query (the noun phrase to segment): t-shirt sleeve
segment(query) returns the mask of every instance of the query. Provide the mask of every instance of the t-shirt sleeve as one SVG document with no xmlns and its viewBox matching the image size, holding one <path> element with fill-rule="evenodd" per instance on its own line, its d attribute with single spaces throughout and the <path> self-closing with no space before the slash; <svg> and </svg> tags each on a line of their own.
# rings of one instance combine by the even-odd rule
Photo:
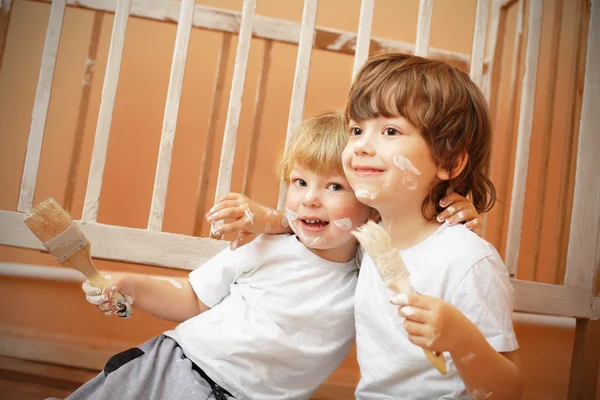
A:
<svg viewBox="0 0 600 400">
<path fill-rule="evenodd" d="M 242 273 L 257 267 L 258 259 L 253 255 L 256 255 L 261 242 L 260 237 L 233 252 L 228 247 L 189 274 L 189 280 L 199 300 L 209 307 L 213 307 L 219 303 L 230 294 L 231 286 Z"/>
<path fill-rule="evenodd" d="M 459 284 L 453 298 L 452 304 L 456 307 L 470 320 L 477 326 L 491 346 L 498 352 L 507 352 L 517 350 L 518 345 L 513 327 L 513 290 L 507 270 L 499 256 L 496 254 L 485 257 L 471 266 Z"/>
</svg>

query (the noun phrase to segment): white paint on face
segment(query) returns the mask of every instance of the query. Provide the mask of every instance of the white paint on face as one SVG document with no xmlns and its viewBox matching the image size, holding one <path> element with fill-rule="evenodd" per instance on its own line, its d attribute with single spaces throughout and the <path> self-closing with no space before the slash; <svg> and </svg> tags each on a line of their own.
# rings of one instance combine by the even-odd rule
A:
<svg viewBox="0 0 600 400">
<path fill-rule="evenodd" d="M 322 245 L 326 242 L 320 237 L 315 237 L 308 245 L 309 247 Z"/>
<path fill-rule="evenodd" d="M 245 217 L 245 221 L 244 219 L 245 224 L 254 225 L 254 216 L 255 214 L 248 208 L 247 207 L 244 211 Z"/>
<path fill-rule="evenodd" d="M 477 356 L 473 353 L 471 352 L 466 355 L 460 358 L 461 363 L 465 364 L 466 365 L 470 364 L 470 362 Z"/>
<path fill-rule="evenodd" d="M 402 178 L 402 184 L 409 190 L 416 190 L 417 188 L 417 181 L 415 176 L 407 176 Z"/>
<path fill-rule="evenodd" d="M 412 163 L 409 159 L 401 155 L 397 155 L 393 157 L 393 163 L 400 169 L 405 172 L 415 175 L 421 175 L 421 173 Z"/>
<path fill-rule="evenodd" d="M 358 198 L 368 199 L 370 198 L 370 194 L 368 190 L 364 189 L 359 189 L 355 191 L 355 196 Z"/>
<path fill-rule="evenodd" d="M 314 192 L 313 194 L 312 190 L 309 190 L 306 195 L 306 199 L 309 200 L 313 198 L 314 196 Z"/>
<path fill-rule="evenodd" d="M 335 220 L 333 222 L 336 226 L 345 231 L 350 231 L 348 230 L 352 229 L 352 221 L 351 219 L 346 217 L 346 218 Z"/>
<path fill-rule="evenodd" d="M 298 213 L 287 208 L 286 209 L 286 216 L 289 222 L 291 223 L 298 220 L 299 216 L 299 214 Z"/>
</svg>

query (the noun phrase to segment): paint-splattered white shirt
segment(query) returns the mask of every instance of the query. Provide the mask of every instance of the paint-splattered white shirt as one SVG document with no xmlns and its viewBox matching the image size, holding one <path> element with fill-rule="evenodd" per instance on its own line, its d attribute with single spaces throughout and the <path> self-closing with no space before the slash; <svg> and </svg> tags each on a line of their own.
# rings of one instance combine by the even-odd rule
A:
<svg viewBox="0 0 600 400">
<path fill-rule="evenodd" d="M 424 241 L 401 253 L 410 273 L 412 287 L 419 293 L 440 298 L 454 305 L 478 327 L 492 347 L 499 352 L 515 351 L 518 347 L 512 324 L 512 303 L 513 291 L 506 268 L 493 246 L 460 224 L 453 226 L 444 224 L 431 236 Z M 390 304 L 389 299 L 393 294 L 384 284 L 369 255 L 365 253 L 362 262 L 355 299 L 355 311 L 358 359 L 362 377 L 356 392 L 357 399 L 366 400 L 394 399 L 399 400 L 469 399 L 464 385 L 451 358 L 446 353 L 447 375 L 443 376 L 428 362 L 421 348 L 411 343 L 403 326 L 404 319 L 397 314 L 398 307 Z"/>
<path fill-rule="evenodd" d="M 354 343 L 354 295 L 357 279 L 357 265 L 355 260 L 345 263 L 330 262 L 317 256 L 300 243 L 295 235 L 262 235 L 249 244 L 234 251 L 225 250 L 190 274 L 190 281 L 199 299 L 211 309 L 179 325 L 175 330 L 165 333 L 178 342 L 188 357 L 202 368 L 209 376 L 239 399 L 307 399 L 342 362 Z"/>
</svg>

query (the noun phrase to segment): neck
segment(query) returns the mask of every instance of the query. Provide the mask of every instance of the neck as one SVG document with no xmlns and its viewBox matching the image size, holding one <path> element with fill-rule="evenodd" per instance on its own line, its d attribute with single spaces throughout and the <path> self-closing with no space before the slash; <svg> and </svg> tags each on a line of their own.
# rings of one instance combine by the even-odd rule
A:
<svg viewBox="0 0 600 400">
<path fill-rule="evenodd" d="M 398 208 L 387 210 L 379 210 L 382 220 L 383 226 L 390 235 L 392 239 L 395 248 L 402 250 L 410 248 L 426 239 L 438 229 L 442 225 L 435 220 L 429 220 L 423 216 L 421 210 L 398 210 Z"/>
<path fill-rule="evenodd" d="M 329 249 L 317 249 L 311 248 L 305 245 L 309 250 L 319 257 L 328 261 L 336 262 L 341 263 L 345 263 L 351 261 L 356 255 L 358 244 L 359 243 L 355 242 L 341 247 Z"/>
</svg>

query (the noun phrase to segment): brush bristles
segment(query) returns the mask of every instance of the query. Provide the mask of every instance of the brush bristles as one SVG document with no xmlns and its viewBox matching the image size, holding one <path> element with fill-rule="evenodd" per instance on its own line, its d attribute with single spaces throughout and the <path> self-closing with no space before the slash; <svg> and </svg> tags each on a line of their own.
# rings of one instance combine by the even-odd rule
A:
<svg viewBox="0 0 600 400">
<path fill-rule="evenodd" d="M 409 275 L 408 271 L 400 255 L 393 245 L 392 239 L 385 229 L 373 221 L 369 221 L 352 232 L 352 233 L 371 257 L 379 273 L 387 286 L 393 285 L 398 288 L 400 281 L 408 279 Z"/>
<path fill-rule="evenodd" d="M 37 238 L 44 243 L 57 236 L 71 226 L 72 220 L 70 216 L 55 200 L 50 198 L 37 205 L 32 211 L 25 216 L 24 222 Z"/>
</svg>

